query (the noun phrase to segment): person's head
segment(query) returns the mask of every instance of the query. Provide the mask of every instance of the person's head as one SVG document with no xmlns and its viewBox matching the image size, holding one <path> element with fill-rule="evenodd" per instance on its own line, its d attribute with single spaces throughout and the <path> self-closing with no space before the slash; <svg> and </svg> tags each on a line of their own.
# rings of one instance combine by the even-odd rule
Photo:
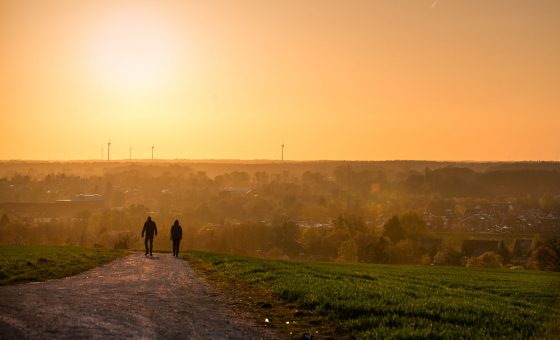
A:
<svg viewBox="0 0 560 340">
<path fill-rule="evenodd" d="M 149 221 L 151 221 L 151 217 L 149 215 L 147 219 Z"/>
<path fill-rule="evenodd" d="M 179 225 L 179 221 L 177 220 L 175 220 L 174 225 Z"/>
</svg>

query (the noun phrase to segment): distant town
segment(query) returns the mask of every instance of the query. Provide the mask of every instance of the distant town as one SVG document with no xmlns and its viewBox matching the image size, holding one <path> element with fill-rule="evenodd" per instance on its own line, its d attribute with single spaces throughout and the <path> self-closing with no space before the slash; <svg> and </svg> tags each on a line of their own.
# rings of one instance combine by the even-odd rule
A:
<svg viewBox="0 0 560 340">
<path fill-rule="evenodd" d="M 541 242 L 560 237 L 560 165 L 556 163 L 452 163 L 396 161 L 392 162 L 207 162 L 141 162 L 85 162 L 5 163 L 0 168 L 0 226 L 5 231 L 0 242 L 22 244 L 35 242 L 111 247 L 138 247 L 137 230 L 147 216 L 152 216 L 165 232 L 174 219 L 184 221 L 187 246 L 194 248 L 265 256 L 335 260 L 346 247 L 356 247 L 355 260 L 369 262 L 397 261 L 405 263 L 419 261 L 423 254 L 432 258 L 443 245 L 455 240 L 454 248 L 466 258 L 473 254 L 498 248 L 507 249 L 506 255 L 523 248 L 525 256 Z M 412 249 L 413 257 L 397 259 L 403 247 Z M 480 239 L 479 251 L 474 251 L 469 243 Z M 389 232 L 393 222 L 399 224 L 397 234 Z"/>
</svg>

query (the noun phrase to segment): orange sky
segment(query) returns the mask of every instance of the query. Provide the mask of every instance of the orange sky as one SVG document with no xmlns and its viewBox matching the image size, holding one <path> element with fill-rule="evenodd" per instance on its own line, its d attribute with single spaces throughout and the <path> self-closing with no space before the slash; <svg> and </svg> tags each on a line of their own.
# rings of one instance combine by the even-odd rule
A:
<svg viewBox="0 0 560 340">
<path fill-rule="evenodd" d="M 281 143 L 286 143 L 286 158 L 294 160 L 338 159 L 527 160 L 559 160 L 560 152 L 560 0 L 446 0 L 328 1 L 324 0 L 232 1 L 58 1 L 0 0 L 0 159 L 100 159 L 102 146 L 111 140 L 111 159 L 128 158 L 131 145 L 133 158 L 149 158 L 154 143 L 156 158 L 217 159 L 279 159 Z"/>
</svg>

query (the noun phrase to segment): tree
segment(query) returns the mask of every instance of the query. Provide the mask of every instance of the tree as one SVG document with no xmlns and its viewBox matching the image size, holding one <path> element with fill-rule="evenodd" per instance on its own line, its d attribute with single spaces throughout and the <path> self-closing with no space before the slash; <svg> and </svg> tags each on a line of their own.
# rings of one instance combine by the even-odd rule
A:
<svg viewBox="0 0 560 340">
<path fill-rule="evenodd" d="M 349 239 L 343 242 L 342 242 L 338 249 L 338 253 L 337 262 L 357 262 L 358 260 L 358 247 L 354 239 Z"/>
<path fill-rule="evenodd" d="M 309 256 L 311 256 L 325 260 L 328 259 L 332 259 L 333 255 L 337 253 L 338 242 L 335 242 L 332 237 L 328 237 L 330 231 L 325 228 L 303 228 L 300 237 L 300 241 L 306 254 Z"/>
<path fill-rule="evenodd" d="M 394 243 L 396 243 L 405 238 L 405 232 L 401 225 L 401 224 L 398 217 L 394 216 L 386 222 L 383 227 L 383 236 L 387 237 Z"/>
<path fill-rule="evenodd" d="M 258 171 L 254 173 L 254 180 L 257 185 L 261 186 L 269 183 L 269 177 L 267 172 L 262 171 Z"/>
<path fill-rule="evenodd" d="M 421 257 L 421 253 L 416 243 L 409 239 L 404 239 L 388 248 L 389 261 L 392 263 L 400 263 L 405 264 L 418 263 Z"/>
<path fill-rule="evenodd" d="M 383 237 L 380 237 L 378 241 L 373 243 L 370 248 L 371 256 L 373 262 L 380 263 L 385 263 L 388 261 L 387 248 L 389 247 L 390 243 L 390 242 Z"/>
<path fill-rule="evenodd" d="M 406 237 L 413 240 L 418 240 L 425 236 L 428 232 L 425 222 L 421 216 L 414 212 L 410 212 L 402 215 L 399 220 L 401 226 L 404 231 Z"/>
<path fill-rule="evenodd" d="M 333 225 L 335 229 L 346 231 L 353 237 L 356 233 L 365 231 L 365 225 L 361 217 L 357 215 L 351 214 L 346 215 L 342 214 L 337 217 L 337 218 L 333 220 Z"/>
<path fill-rule="evenodd" d="M 277 221 L 272 224 L 272 229 L 273 241 L 274 245 L 282 250 L 286 254 L 291 256 L 296 255 L 299 251 L 300 246 L 297 241 L 299 234 L 299 229 L 295 222 L 288 220 L 283 218 L 281 221 Z"/>
<path fill-rule="evenodd" d="M 3 227 L 8 225 L 10 221 L 7 215 L 8 214 L 3 214 L 2 218 L 0 220 L 0 227 Z"/>
</svg>

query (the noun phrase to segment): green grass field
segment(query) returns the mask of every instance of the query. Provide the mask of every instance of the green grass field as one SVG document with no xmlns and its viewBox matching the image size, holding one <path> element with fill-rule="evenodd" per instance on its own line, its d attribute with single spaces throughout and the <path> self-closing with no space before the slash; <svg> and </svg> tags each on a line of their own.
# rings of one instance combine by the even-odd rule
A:
<svg viewBox="0 0 560 340">
<path fill-rule="evenodd" d="M 473 269 L 450 267 L 407 266 L 276 261 L 226 255 L 192 252 L 186 257 L 189 261 L 206 263 L 231 278 L 271 292 L 287 304 L 292 304 L 321 315 L 334 325 L 339 333 L 358 338 L 503 338 L 557 337 L 559 333 L 551 333 L 553 328 L 557 328 L 560 315 L 560 274 L 543 272 Z"/>
<path fill-rule="evenodd" d="M 14 284 L 58 278 L 74 275 L 89 269 L 111 261 L 127 253 L 123 251 L 70 247 L 44 246 L 16 246 L 0 245 L 0 285 Z"/>
</svg>

